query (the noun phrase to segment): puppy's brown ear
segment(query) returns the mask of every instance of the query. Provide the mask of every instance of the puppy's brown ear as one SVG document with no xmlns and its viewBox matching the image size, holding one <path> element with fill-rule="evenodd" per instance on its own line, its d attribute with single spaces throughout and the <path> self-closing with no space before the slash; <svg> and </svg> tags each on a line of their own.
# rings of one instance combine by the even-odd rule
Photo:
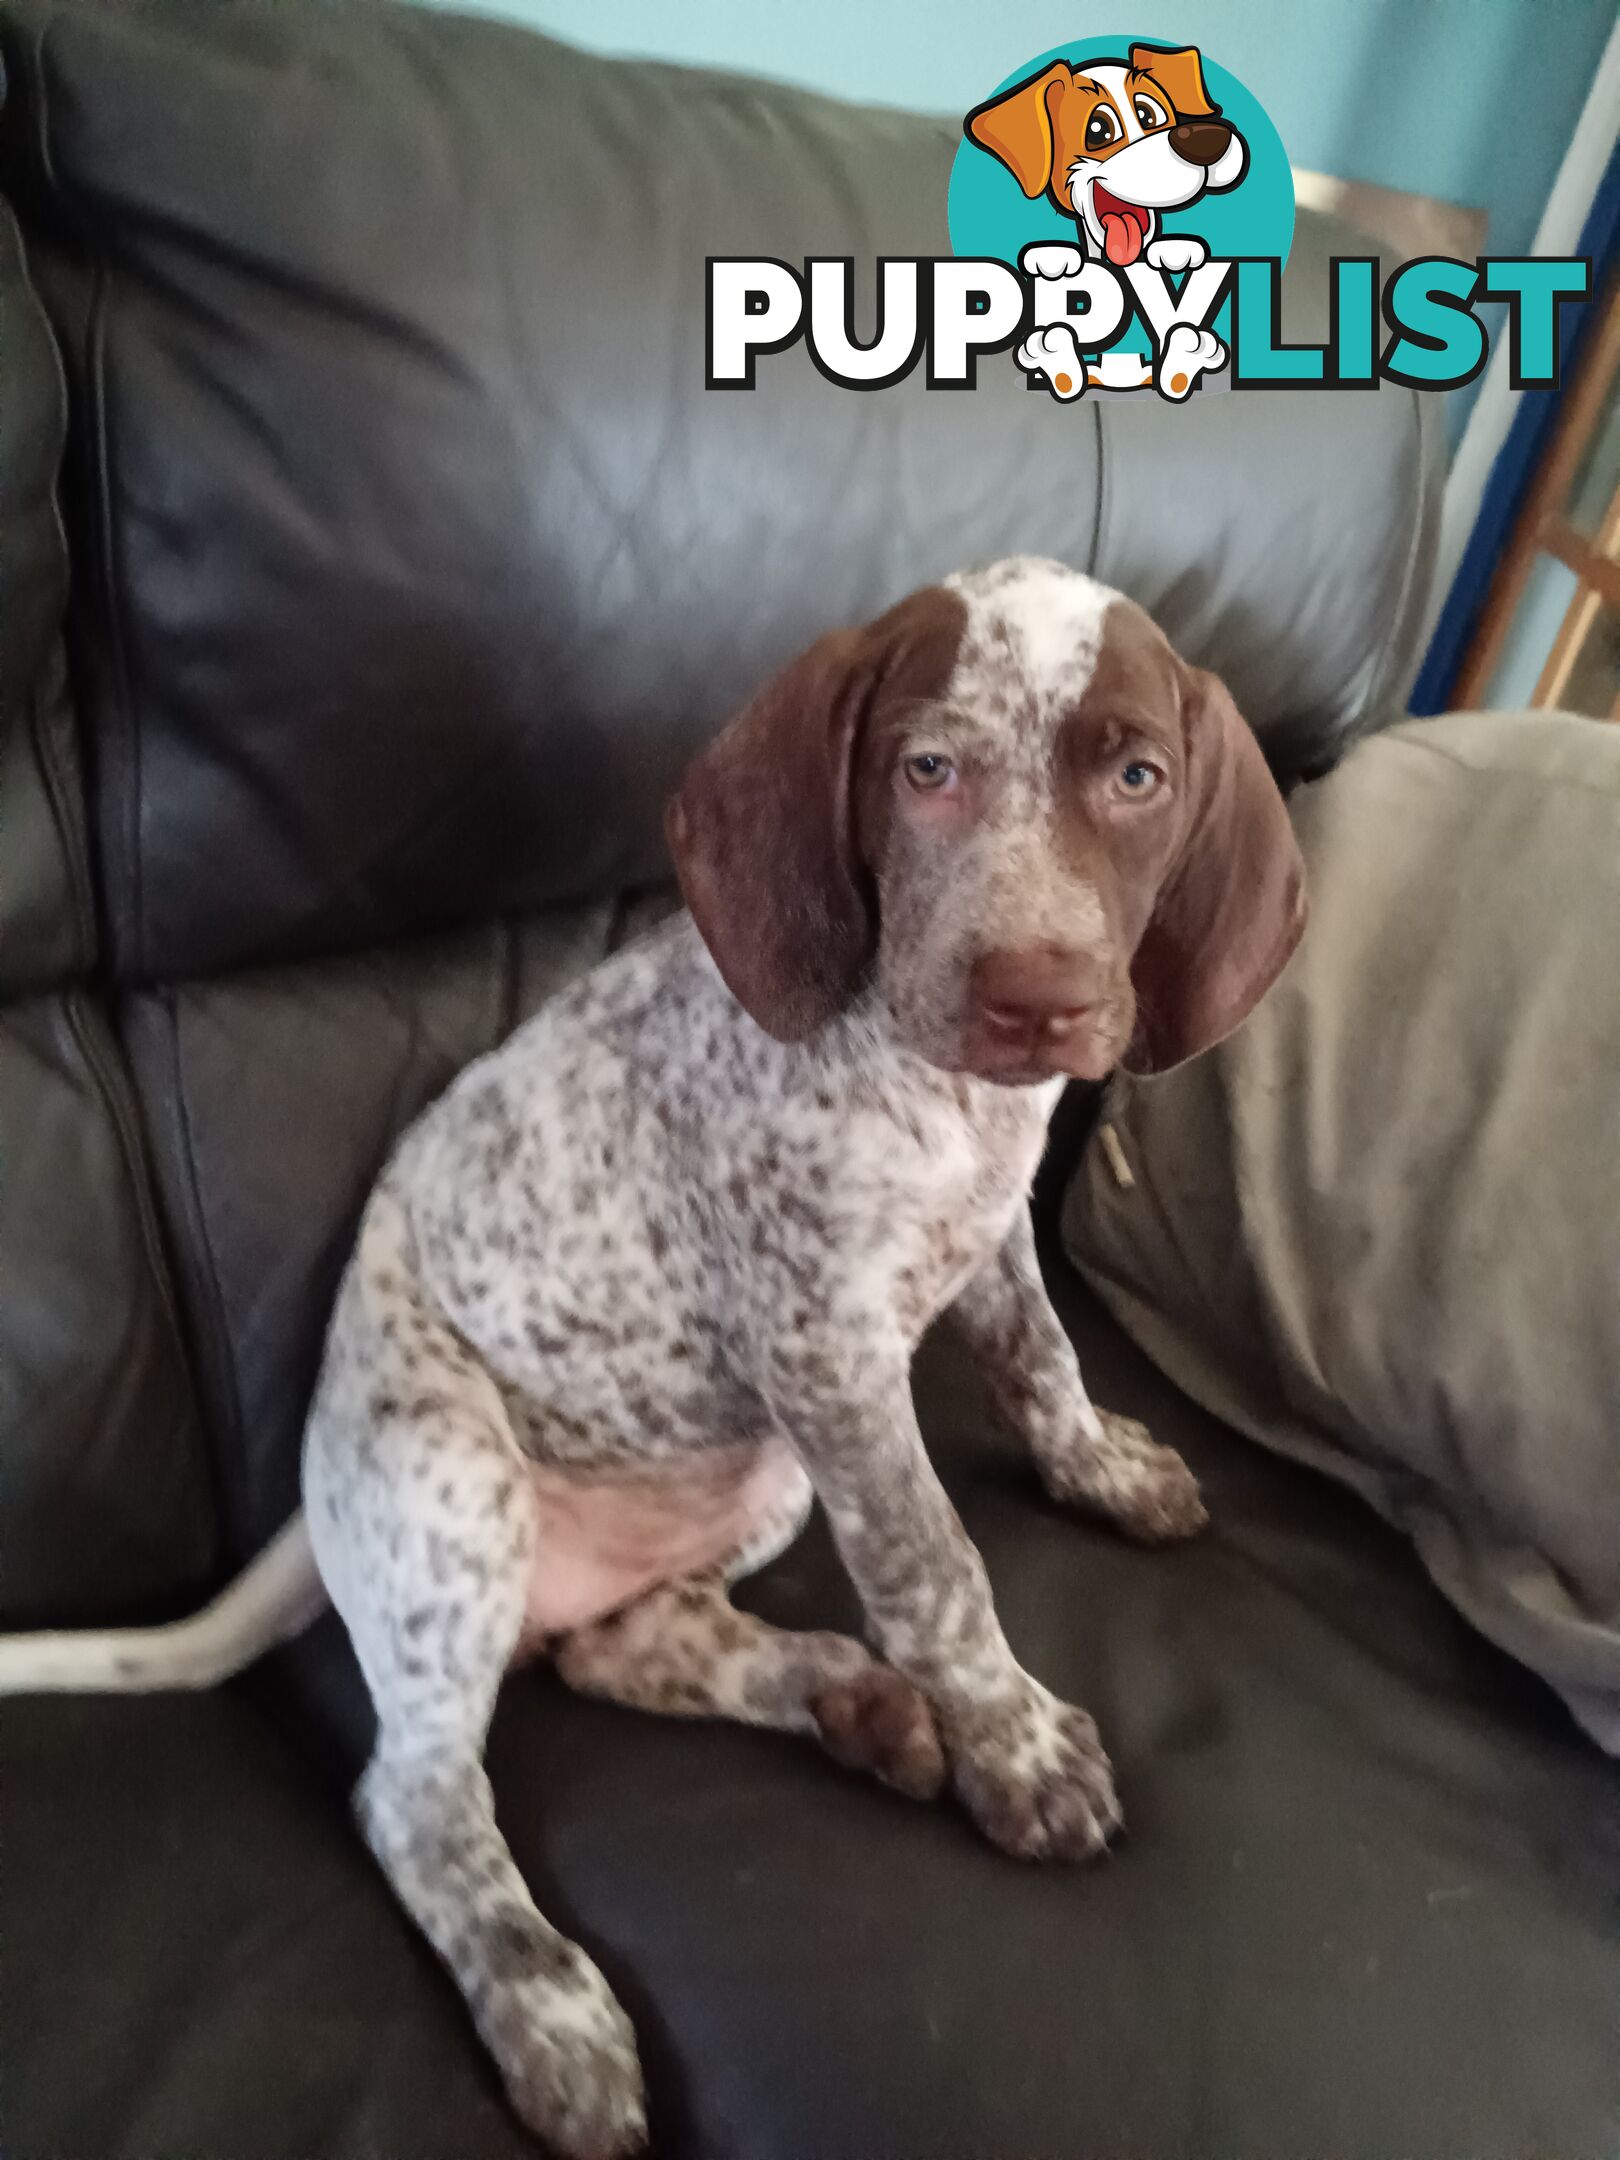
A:
<svg viewBox="0 0 1620 2160">
<path fill-rule="evenodd" d="M 1183 712 L 1188 818 L 1178 858 L 1162 890 L 1131 968 L 1138 1001 L 1137 1031 L 1124 1065 L 1139 1074 L 1161 1072 L 1209 1048 L 1237 1028 L 1279 975 L 1303 932 L 1306 915 L 1303 863 L 1283 801 L 1255 739 L 1220 680 L 1202 671 L 1184 668 Z"/>
<path fill-rule="evenodd" d="M 1131 69 L 1150 77 L 1165 94 L 1171 105 L 1173 118 L 1187 119 L 1214 115 L 1218 109 L 1210 99 L 1204 81 L 1198 48 L 1163 49 L 1134 44 L 1128 51 Z"/>
<path fill-rule="evenodd" d="M 966 613 L 959 598 L 938 588 L 919 593 L 865 629 L 830 633 L 777 675 L 691 764 L 666 810 L 666 832 L 683 897 L 728 987 L 758 1024 L 781 1041 L 796 1041 L 816 1032 L 849 1003 L 874 956 L 878 929 L 873 864 L 866 858 L 878 820 L 858 815 L 862 753 L 878 702 L 892 696 L 910 701 L 937 695 L 953 667 Z"/>
<path fill-rule="evenodd" d="M 994 155 L 1015 175 L 1026 198 L 1035 199 L 1049 188 L 1054 173 L 1056 109 L 1073 82 L 1073 71 L 1066 62 L 1058 61 L 1039 75 L 974 109 L 966 117 L 963 128 L 968 138 Z"/>
</svg>

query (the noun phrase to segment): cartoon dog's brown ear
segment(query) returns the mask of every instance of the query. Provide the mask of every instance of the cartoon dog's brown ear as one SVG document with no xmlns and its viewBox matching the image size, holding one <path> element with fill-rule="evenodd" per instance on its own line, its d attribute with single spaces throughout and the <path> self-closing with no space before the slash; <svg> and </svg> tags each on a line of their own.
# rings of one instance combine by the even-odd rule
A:
<svg viewBox="0 0 1620 2160">
<path fill-rule="evenodd" d="M 779 1041 L 797 1041 L 817 1031 L 848 1004 L 874 956 L 878 926 L 872 866 L 863 855 L 858 801 L 861 755 L 871 716 L 880 695 L 913 701 L 937 694 L 950 674 L 966 617 L 962 601 L 941 587 L 917 593 L 866 628 L 829 633 L 774 677 L 690 765 L 666 811 L 666 832 L 683 897 L 726 984 L 752 1018 Z"/>
<path fill-rule="evenodd" d="M 1219 110 L 1209 98 L 1204 81 L 1198 48 L 1161 49 L 1143 45 L 1134 45 L 1128 50 L 1132 71 L 1151 77 L 1168 98 L 1175 118 L 1211 117 Z"/>
<path fill-rule="evenodd" d="M 1025 196 L 1033 200 L 1049 188 L 1054 172 L 1056 107 L 1075 80 L 1067 62 L 1058 61 L 1039 75 L 974 109 L 966 117 L 963 128 L 968 138 L 994 155 L 1015 175 Z"/>
<path fill-rule="evenodd" d="M 1124 1065 L 1137 1073 L 1159 1073 L 1211 1047 L 1237 1028 L 1280 974 L 1303 932 L 1306 916 L 1303 863 L 1283 801 L 1255 738 L 1221 681 L 1201 670 L 1184 669 L 1183 717 L 1189 820 L 1178 859 L 1161 893 L 1130 970 L 1138 1001 L 1137 1031 Z"/>
</svg>

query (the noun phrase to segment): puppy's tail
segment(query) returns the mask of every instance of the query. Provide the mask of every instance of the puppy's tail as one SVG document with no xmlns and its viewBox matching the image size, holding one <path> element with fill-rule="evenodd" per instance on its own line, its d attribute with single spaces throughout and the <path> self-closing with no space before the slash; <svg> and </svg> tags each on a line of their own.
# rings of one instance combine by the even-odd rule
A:
<svg viewBox="0 0 1620 2160">
<path fill-rule="evenodd" d="M 300 1634 L 330 1602 L 313 1556 L 304 1515 L 300 1510 L 246 1569 L 200 1612 L 180 1622 L 143 1629 L 49 1632 L 0 1637 L 0 1696 L 39 1692 L 136 1692 L 207 1689 L 238 1673 L 270 1649 Z"/>
</svg>

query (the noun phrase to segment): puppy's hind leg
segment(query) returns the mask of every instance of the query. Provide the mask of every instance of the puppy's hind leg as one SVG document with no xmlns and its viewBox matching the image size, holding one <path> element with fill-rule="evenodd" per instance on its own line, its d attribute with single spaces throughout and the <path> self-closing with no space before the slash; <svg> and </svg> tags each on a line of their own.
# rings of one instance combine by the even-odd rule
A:
<svg viewBox="0 0 1620 2160">
<path fill-rule="evenodd" d="M 580 1692 L 666 1715 L 721 1718 L 815 1736 L 835 1759 L 918 1799 L 935 1799 L 945 1786 L 944 1758 L 928 1704 L 910 1683 L 851 1638 L 824 1631 L 783 1631 L 734 1608 L 718 1573 L 685 1578 L 652 1591 L 620 1613 L 565 1637 L 556 1653 L 556 1668 L 566 1684 Z"/>
<path fill-rule="evenodd" d="M 453 1974 L 522 2120 L 568 2160 L 615 2160 L 644 2148 L 642 2081 L 631 2026 L 595 1965 L 539 1913 L 498 1826 L 481 1754 L 496 1695 L 521 1629 L 535 1534 L 531 1489 L 497 1389 L 456 1338 L 419 1303 L 406 1275 L 384 1270 L 388 1327 L 374 1327 L 375 1283 L 348 1283 L 306 1443 L 305 1489 L 312 1540 L 335 1604 L 348 1627 L 377 1711 L 376 1749 L 355 1793 L 362 1832 L 403 1904 Z"/>
<path fill-rule="evenodd" d="M 735 1608 L 727 1586 L 775 1556 L 796 1534 L 808 1511 L 811 1490 L 805 1477 L 779 1518 L 719 1567 L 659 1586 L 618 1613 L 566 1636 L 555 1651 L 556 1670 L 577 1691 L 666 1715 L 720 1718 L 817 1737 L 834 1758 L 913 1797 L 932 1800 L 943 1790 L 947 1770 L 930 1708 L 912 1684 L 852 1639 L 832 1632 L 782 1630 Z"/>
</svg>

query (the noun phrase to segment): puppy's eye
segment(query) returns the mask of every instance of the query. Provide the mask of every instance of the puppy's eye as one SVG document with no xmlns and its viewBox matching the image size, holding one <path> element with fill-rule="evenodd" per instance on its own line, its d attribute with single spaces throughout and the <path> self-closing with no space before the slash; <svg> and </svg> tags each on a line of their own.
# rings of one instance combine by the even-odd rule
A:
<svg viewBox="0 0 1620 2160">
<path fill-rule="evenodd" d="M 1085 136 L 1085 149 L 1094 151 L 1105 147 L 1114 142 L 1119 133 L 1118 124 L 1112 111 L 1106 107 L 1100 106 L 1094 109 L 1087 126 Z"/>
<path fill-rule="evenodd" d="M 1166 123 L 1167 115 L 1154 99 L 1140 93 L 1134 100 L 1134 110 L 1137 120 L 1144 129 L 1153 129 Z"/>
<path fill-rule="evenodd" d="M 1119 769 L 1116 783 L 1122 795 L 1131 800 L 1142 800 L 1154 794 L 1163 782 L 1164 775 L 1158 768 L 1142 760 L 1131 760 Z"/>
<path fill-rule="evenodd" d="M 930 751 L 917 754 L 907 758 L 904 763 L 904 770 L 908 781 L 913 788 L 926 792 L 936 792 L 953 785 L 957 777 L 955 765 L 944 754 Z"/>
</svg>

